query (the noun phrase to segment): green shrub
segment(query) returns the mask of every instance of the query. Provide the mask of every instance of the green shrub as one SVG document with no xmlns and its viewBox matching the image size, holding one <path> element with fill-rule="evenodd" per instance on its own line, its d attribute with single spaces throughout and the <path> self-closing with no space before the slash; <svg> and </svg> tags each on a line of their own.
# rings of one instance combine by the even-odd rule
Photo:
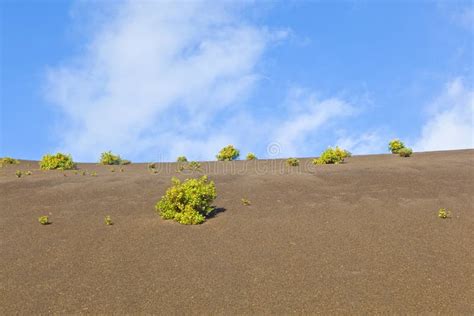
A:
<svg viewBox="0 0 474 316">
<path fill-rule="evenodd" d="M 112 222 L 111 216 L 108 215 L 104 217 L 104 221 L 106 225 L 113 225 L 113 220 Z"/>
<path fill-rule="evenodd" d="M 155 207 L 157 211 L 163 219 L 167 220 L 171 219 L 183 224 L 199 224 L 205 221 L 207 215 L 211 213 L 214 208 L 210 205 L 216 197 L 216 192 L 214 183 L 208 180 L 206 176 L 194 179 L 188 179 L 182 182 L 176 178 L 172 178 L 172 187 L 168 188 L 164 196 L 157 203 Z"/>
<path fill-rule="evenodd" d="M 0 167 L 3 167 L 4 165 L 19 164 L 19 161 L 16 159 L 9 157 L 4 157 L 0 159 Z"/>
<path fill-rule="evenodd" d="M 413 152 L 411 148 L 405 147 L 403 148 L 401 148 L 398 152 L 401 157 L 409 157 L 411 156 Z"/>
<path fill-rule="evenodd" d="M 348 151 L 340 148 L 336 146 L 334 149 L 330 147 L 323 152 L 319 158 L 313 160 L 314 165 L 315 164 L 338 164 L 343 162 L 345 158 L 350 157 L 351 157 L 351 153 Z"/>
<path fill-rule="evenodd" d="M 292 166 L 299 166 L 299 160 L 296 158 L 288 158 L 286 161 L 287 165 Z"/>
<path fill-rule="evenodd" d="M 21 178 L 23 174 L 21 170 L 16 170 L 15 175 L 17 176 L 15 177 Z"/>
<path fill-rule="evenodd" d="M 50 224 L 49 219 L 49 217 L 47 216 L 40 216 L 38 219 L 39 223 L 42 225 L 46 225 Z"/>
<path fill-rule="evenodd" d="M 221 149 L 221 150 L 216 157 L 219 161 L 229 161 L 234 160 L 238 158 L 240 154 L 239 150 L 237 149 L 232 145 L 229 145 L 225 147 Z"/>
<path fill-rule="evenodd" d="M 120 156 L 114 154 L 110 151 L 106 152 L 103 152 L 101 155 L 99 163 L 103 165 L 118 165 L 122 163 L 122 160 Z"/>
<path fill-rule="evenodd" d="M 247 160 L 256 160 L 257 158 L 255 154 L 250 152 L 250 153 L 247 154 L 246 159 Z"/>
<path fill-rule="evenodd" d="M 441 219 L 445 219 L 449 217 L 450 217 L 450 213 L 447 209 L 443 208 L 441 208 L 438 212 L 438 217 L 443 218 Z"/>
<path fill-rule="evenodd" d="M 75 164 L 72 159 L 71 155 L 67 155 L 62 153 L 57 153 L 56 155 L 52 155 L 48 154 L 44 155 L 39 163 L 42 170 L 51 170 L 55 169 L 66 170 L 74 169 L 75 168 Z"/>
<path fill-rule="evenodd" d="M 123 165 L 127 165 L 131 164 L 131 161 L 126 159 L 122 159 L 120 164 Z"/>
<path fill-rule="evenodd" d="M 28 170 L 28 171 L 25 172 L 25 175 L 30 176 L 28 175 L 32 175 L 32 172 Z"/>
<path fill-rule="evenodd" d="M 399 139 L 395 139 L 391 141 L 390 140 L 388 148 L 393 154 L 397 154 L 402 148 L 406 148 L 405 147 L 404 143 L 400 140 Z"/>
<path fill-rule="evenodd" d="M 180 156 L 177 158 L 177 162 L 187 162 L 188 161 L 186 157 L 184 156 Z"/>
</svg>

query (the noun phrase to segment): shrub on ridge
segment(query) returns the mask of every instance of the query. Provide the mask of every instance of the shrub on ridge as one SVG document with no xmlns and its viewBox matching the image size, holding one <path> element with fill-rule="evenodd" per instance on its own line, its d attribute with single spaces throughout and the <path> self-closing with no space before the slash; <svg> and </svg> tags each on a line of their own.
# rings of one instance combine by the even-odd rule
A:
<svg viewBox="0 0 474 316">
<path fill-rule="evenodd" d="M 41 169 L 44 170 L 51 170 L 55 169 L 66 170 L 70 170 L 75 168 L 75 164 L 72 159 L 71 155 L 69 155 L 61 153 L 55 153 L 57 154 L 53 155 L 48 154 L 44 155 L 39 163 Z"/>
<path fill-rule="evenodd" d="M 389 142 L 389 144 L 388 149 L 394 154 L 398 154 L 401 149 L 406 147 L 405 146 L 404 144 L 401 140 L 397 139 L 394 139 Z"/>
<path fill-rule="evenodd" d="M 238 158 L 240 154 L 239 150 L 237 149 L 232 145 L 229 145 L 225 147 L 221 149 L 221 150 L 216 157 L 219 161 L 230 161 L 234 160 Z"/>
</svg>

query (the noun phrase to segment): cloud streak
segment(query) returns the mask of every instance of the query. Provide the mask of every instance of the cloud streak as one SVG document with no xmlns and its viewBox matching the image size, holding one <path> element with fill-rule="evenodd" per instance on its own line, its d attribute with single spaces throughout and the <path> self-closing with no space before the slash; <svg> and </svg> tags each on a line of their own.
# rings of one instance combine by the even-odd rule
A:
<svg viewBox="0 0 474 316">
<path fill-rule="evenodd" d="M 455 149 L 474 148 L 474 90 L 465 86 L 462 78 L 457 78 L 446 84 L 444 91 L 430 104 L 428 110 L 429 114 L 426 123 L 423 125 L 420 137 L 413 148 L 418 151 L 446 150 Z"/>
</svg>

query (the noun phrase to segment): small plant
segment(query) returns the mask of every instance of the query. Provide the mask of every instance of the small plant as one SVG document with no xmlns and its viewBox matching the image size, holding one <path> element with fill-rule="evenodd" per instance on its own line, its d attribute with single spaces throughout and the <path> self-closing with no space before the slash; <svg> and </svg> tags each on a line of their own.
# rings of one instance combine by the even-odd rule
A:
<svg viewBox="0 0 474 316">
<path fill-rule="evenodd" d="M 67 155 L 62 153 L 56 153 L 58 154 L 52 155 L 48 154 L 44 155 L 39 163 L 42 170 L 51 170 L 55 169 L 66 170 L 70 170 L 75 168 L 75 164 L 72 159 L 71 155 Z"/>
<path fill-rule="evenodd" d="M 443 219 L 447 219 L 446 218 L 450 217 L 450 213 L 447 209 L 443 208 L 439 209 L 438 213 L 438 217 L 439 217 Z"/>
<path fill-rule="evenodd" d="M 246 159 L 247 160 L 257 160 L 257 158 L 255 154 L 250 152 L 250 153 L 247 154 Z"/>
<path fill-rule="evenodd" d="M 176 178 L 172 178 L 172 187 L 168 188 L 164 196 L 157 203 L 155 207 L 157 211 L 163 219 L 167 220 L 171 219 L 183 224 L 199 224 L 205 221 L 207 215 L 209 215 L 214 209 L 211 204 L 217 196 L 214 183 L 208 180 L 206 176 L 194 179 L 188 179 L 183 182 Z"/>
<path fill-rule="evenodd" d="M 120 168 L 119 170 L 120 172 L 124 172 L 124 168 Z"/>
<path fill-rule="evenodd" d="M 121 164 L 122 160 L 120 156 L 114 154 L 110 151 L 106 152 L 103 152 L 101 155 L 99 163 L 103 165 L 117 165 Z"/>
<path fill-rule="evenodd" d="M 148 165 L 148 169 L 155 169 L 156 167 L 156 163 L 149 163 Z"/>
<path fill-rule="evenodd" d="M 241 201 L 244 206 L 250 206 L 251 204 L 250 200 L 243 198 L 242 197 Z"/>
<path fill-rule="evenodd" d="M 88 173 L 84 170 L 82 172 L 81 170 L 81 175 L 84 176 Z"/>
<path fill-rule="evenodd" d="M 216 157 L 219 161 L 229 161 L 234 160 L 238 158 L 240 154 L 239 150 L 237 149 L 232 145 L 229 145 L 225 147 L 221 149 L 221 150 Z"/>
<path fill-rule="evenodd" d="M 49 219 L 49 217 L 45 215 L 46 216 L 40 216 L 38 219 L 39 223 L 42 225 L 46 225 L 50 224 Z"/>
<path fill-rule="evenodd" d="M 405 147 L 403 148 L 401 148 L 398 152 L 401 157 L 409 157 L 411 156 L 413 152 L 411 148 Z"/>
<path fill-rule="evenodd" d="M 389 144 L 388 149 L 394 154 L 398 154 L 401 149 L 406 147 L 405 146 L 404 144 L 401 140 L 397 139 L 394 139 L 389 142 Z"/>
<path fill-rule="evenodd" d="M 290 166 L 299 166 L 299 160 L 296 158 L 288 158 L 286 161 L 287 165 Z"/>
<path fill-rule="evenodd" d="M 345 158 L 350 157 L 351 153 L 348 151 L 340 148 L 336 146 L 334 149 L 330 147 L 323 152 L 319 158 L 313 160 L 313 164 L 338 164 L 343 162 Z"/>
<path fill-rule="evenodd" d="M 131 164 L 131 161 L 126 159 L 122 159 L 120 164 L 123 165 L 127 165 Z"/>
<path fill-rule="evenodd" d="M 16 159 L 9 157 L 4 157 L 0 159 L 0 167 L 3 167 L 4 165 L 19 164 L 19 161 Z"/>
<path fill-rule="evenodd" d="M 112 222 L 111 216 L 108 215 L 104 217 L 104 221 L 106 225 L 113 225 L 113 220 Z"/>
<path fill-rule="evenodd" d="M 97 175 L 97 173 L 95 171 L 91 173 L 91 177 L 92 176 L 96 177 Z"/>
<path fill-rule="evenodd" d="M 76 170 L 74 170 L 73 173 L 74 175 L 78 175 L 78 171 Z"/>
<path fill-rule="evenodd" d="M 115 168 L 113 167 L 111 167 L 109 168 L 110 172 L 114 173 L 115 172 Z"/>
<path fill-rule="evenodd" d="M 188 161 L 186 157 L 184 156 L 180 156 L 177 158 L 177 162 L 187 162 Z"/>
<path fill-rule="evenodd" d="M 15 177 L 21 178 L 23 174 L 24 173 L 20 170 L 16 170 L 15 175 L 17 176 Z"/>
<path fill-rule="evenodd" d="M 29 176 L 32 175 L 32 172 L 28 170 L 28 171 L 25 172 L 25 175 Z"/>
</svg>

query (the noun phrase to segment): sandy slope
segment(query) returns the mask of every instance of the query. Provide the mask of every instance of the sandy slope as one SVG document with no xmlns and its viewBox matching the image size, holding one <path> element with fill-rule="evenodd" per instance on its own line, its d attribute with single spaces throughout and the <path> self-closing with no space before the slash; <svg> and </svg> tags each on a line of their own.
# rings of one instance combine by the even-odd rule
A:
<svg viewBox="0 0 474 316">
<path fill-rule="evenodd" d="M 352 157 L 344 165 L 314 166 L 304 159 L 300 168 L 287 168 L 282 161 L 207 163 L 202 167 L 216 183 L 218 197 L 215 204 L 221 211 L 202 225 L 191 227 L 161 220 L 154 212 L 154 205 L 168 186 L 172 175 L 177 175 L 175 164 L 159 164 L 159 174 L 149 174 L 146 163 L 124 166 L 124 172 L 110 172 L 107 167 L 80 163 L 79 169 L 98 172 L 98 177 L 75 175 L 71 172 L 39 172 L 36 161 L 0 168 L 0 314 L 61 313 L 134 313 L 187 314 L 322 313 L 326 314 L 409 313 L 474 314 L 474 150 L 416 153 L 412 158 L 383 155 Z M 452 219 L 444 220 L 437 218 L 437 211 L 441 206 L 452 210 Z M 50 213 L 53 225 L 41 226 L 37 221 L 38 216 Z M 18 179 L 14 174 L 16 169 L 33 170 L 33 175 Z M 110 227 L 103 224 L 103 216 L 110 214 L 116 224 Z M 239 201 L 244 196 L 253 204 L 245 208 Z M 180 178 L 193 176 L 181 173 Z"/>
</svg>

